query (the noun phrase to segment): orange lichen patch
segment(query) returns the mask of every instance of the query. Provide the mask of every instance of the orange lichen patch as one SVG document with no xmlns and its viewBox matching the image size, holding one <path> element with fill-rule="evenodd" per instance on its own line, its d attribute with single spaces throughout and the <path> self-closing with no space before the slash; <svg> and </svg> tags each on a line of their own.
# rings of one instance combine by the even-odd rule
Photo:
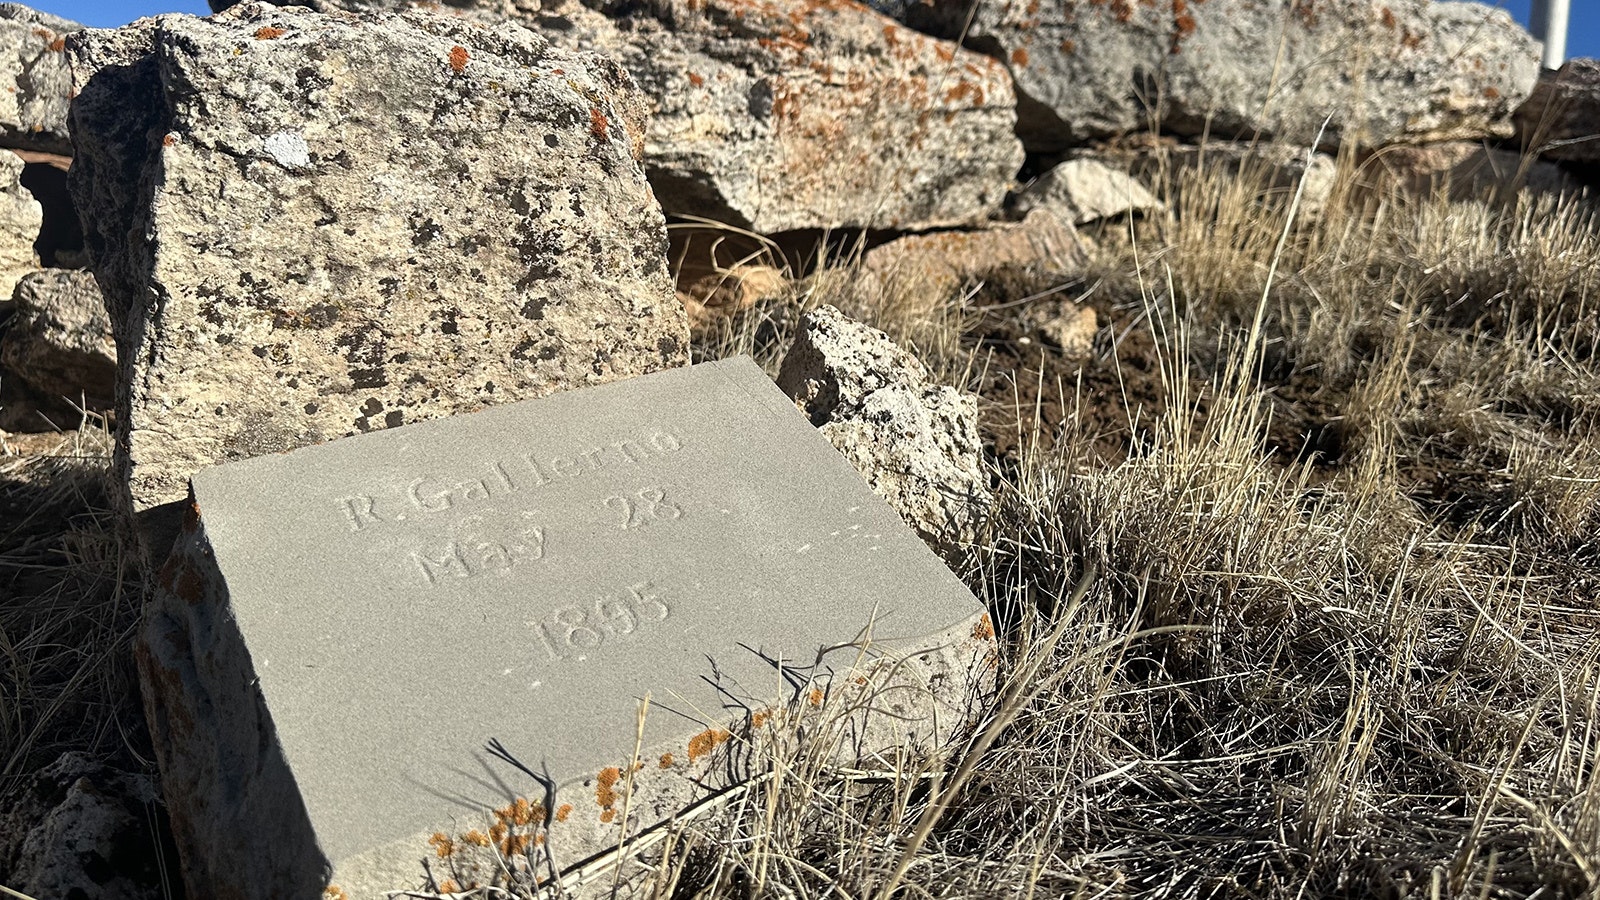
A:
<svg viewBox="0 0 1600 900">
<path fill-rule="evenodd" d="M 280 37 L 286 33 L 285 29 L 269 25 L 265 25 L 258 29 L 254 34 L 255 40 L 271 40 Z"/>
<path fill-rule="evenodd" d="M 1485 87 L 1482 93 L 1485 98 L 1491 100 L 1498 100 L 1501 96 L 1501 92 L 1493 86 Z"/>
<path fill-rule="evenodd" d="M 573 808 L 571 804 L 563 804 L 556 810 L 554 818 L 556 822 L 565 822 L 570 815 Z"/>
<path fill-rule="evenodd" d="M 507 856 L 522 854 L 532 845 L 533 839 L 531 835 L 511 835 L 500 847 L 503 854 Z"/>
<path fill-rule="evenodd" d="M 936 48 L 936 54 L 942 62 L 948 63 L 953 62 L 955 54 L 954 48 L 941 45 Z"/>
<path fill-rule="evenodd" d="M 864 686 L 867 684 L 867 680 L 865 676 L 858 675 L 852 679 L 854 684 L 858 686 Z"/>
<path fill-rule="evenodd" d="M 609 824 L 615 819 L 616 811 L 608 808 L 601 813 L 600 822 Z"/>
<path fill-rule="evenodd" d="M 814 687 L 810 691 L 808 695 L 808 701 L 812 707 L 820 707 L 824 697 L 823 689 Z"/>
<path fill-rule="evenodd" d="M 1380 15 L 1380 19 L 1384 27 L 1392 31 L 1397 27 L 1397 21 L 1395 16 L 1390 8 L 1386 6 L 1381 9 Z"/>
<path fill-rule="evenodd" d="M 350 900 L 348 893 L 337 885 L 330 885 L 324 889 L 323 896 L 328 900 Z"/>
<path fill-rule="evenodd" d="M 662 754 L 659 760 L 659 768 L 664 769 L 670 769 L 674 763 L 674 756 L 671 752 Z"/>
<path fill-rule="evenodd" d="M 698 87 L 703 87 L 705 83 L 705 78 L 700 74 L 693 72 L 689 72 L 687 75 L 688 79 L 693 86 Z"/>
<path fill-rule="evenodd" d="M 60 52 L 64 51 L 65 45 L 65 37 L 57 37 L 48 45 L 48 49 L 54 52 Z"/>
<path fill-rule="evenodd" d="M 606 140 L 609 132 L 609 122 L 604 113 L 597 107 L 590 107 L 591 120 L 590 129 L 591 135 L 600 140 Z"/>
<path fill-rule="evenodd" d="M 898 28 L 891 24 L 883 26 L 882 31 L 883 36 L 886 42 L 891 49 L 899 48 L 900 38 L 898 34 Z"/>
<path fill-rule="evenodd" d="M 462 835 L 460 839 L 464 842 L 479 847 L 487 847 L 491 845 L 491 840 L 488 835 L 478 829 L 472 829 Z"/>
<path fill-rule="evenodd" d="M 440 893 L 454 893 L 459 890 L 458 886 L 451 880 L 446 880 L 439 883 L 438 889 Z"/>
<path fill-rule="evenodd" d="M 177 135 L 169 133 L 164 136 L 162 140 L 163 147 L 170 147 L 175 145 L 178 142 Z"/>
<path fill-rule="evenodd" d="M 952 105 L 968 101 L 975 107 L 984 105 L 985 94 L 982 88 L 976 84 L 963 79 L 958 81 L 954 86 L 947 90 L 944 99 L 945 105 Z"/>
<path fill-rule="evenodd" d="M 1423 35 L 1413 33 L 1406 29 L 1403 34 L 1401 43 L 1408 49 L 1416 49 L 1423 43 Z"/>
<path fill-rule="evenodd" d="M 1023 67 L 1027 66 L 1029 59 L 1029 52 L 1024 48 L 1019 47 L 1013 50 L 1010 56 L 1012 64 L 1019 67 Z"/>
<path fill-rule="evenodd" d="M 450 66 L 454 72 L 459 73 L 464 71 L 470 59 L 468 51 L 463 47 L 458 45 L 451 48 L 448 59 Z"/>
<path fill-rule="evenodd" d="M 1069 39 L 1064 39 L 1060 42 L 1059 47 L 1060 51 L 1067 54 L 1074 54 L 1076 51 L 1076 41 Z"/>
<path fill-rule="evenodd" d="M 708 729 L 693 737 L 688 744 L 688 751 L 689 761 L 693 762 L 700 758 L 709 754 L 729 738 L 729 732 L 721 729 Z"/>
<path fill-rule="evenodd" d="M 771 716 L 770 711 L 766 710 L 759 710 L 752 714 L 751 721 L 752 728 L 759 728 L 766 724 L 769 720 Z"/>
<path fill-rule="evenodd" d="M 543 846 L 546 841 L 545 835 L 541 833 L 535 836 L 533 842 L 535 846 Z"/>
<path fill-rule="evenodd" d="M 498 822 L 490 827 L 489 836 L 492 842 L 496 844 L 501 843 L 509 832 L 509 828 L 502 822 Z"/>
<path fill-rule="evenodd" d="M 496 818 L 510 826 L 525 826 L 543 820 L 545 811 L 542 804 L 534 804 L 522 797 L 517 797 L 510 805 L 494 811 Z"/>
<path fill-rule="evenodd" d="M 442 832 L 436 832 L 429 838 L 428 842 L 434 849 L 437 857 L 442 859 L 451 856 L 455 851 L 455 845 L 451 838 Z"/>
<path fill-rule="evenodd" d="M 612 766 L 599 771 L 597 778 L 596 795 L 597 804 L 603 808 L 609 808 L 615 805 L 618 798 L 614 789 L 622 774 L 620 768 Z"/>
<path fill-rule="evenodd" d="M 979 620 L 975 625 L 972 632 L 973 637 L 982 640 L 988 640 L 994 638 L 995 634 L 995 630 L 992 621 L 987 613 L 981 615 Z"/>
</svg>

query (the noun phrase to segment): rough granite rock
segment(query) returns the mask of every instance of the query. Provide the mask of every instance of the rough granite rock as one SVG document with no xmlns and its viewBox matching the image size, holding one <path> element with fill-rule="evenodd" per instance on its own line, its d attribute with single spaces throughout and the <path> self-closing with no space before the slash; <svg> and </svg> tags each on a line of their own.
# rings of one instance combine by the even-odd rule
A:
<svg viewBox="0 0 1600 900">
<path fill-rule="evenodd" d="M 0 152 L 0 297 L 10 298 L 19 278 L 40 266 L 35 247 L 43 219 L 43 209 L 21 182 L 25 164 L 17 155 L 9 152 Z"/>
<path fill-rule="evenodd" d="M 114 404 L 117 361 L 112 331 L 98 285 L 89 271 L 51 269 L 31 273 L 19 280 L 13 296 L 14 312 L 0 345 L 0 368 L 23 381 L 39 393 L 82 403 L 87 410 L 109 410 Z"/>
<path fill-rule="evenodd" d="M 1446 142 L 1419 146 L 1391 146 L 1374 153 L 1362 169 L 1363 180 L 1370 186 L 1381 190 L 1392 186 L 1411 194 L 1429 194 L 1443 189 L 1452 200 L 1505 200 L 1523 191 L 1538 194 L 1583 195 L 1588 189 L 1584 182 L 1555 163 L 1474 142 Z"/>
<path fill-rule="evenodd" d="M 0 80 L 0 146 L 69 154 L 71 146 L 67 125 L 68 110 L 72 95 L 72 79 L 64 52 L 65 35 L 84 29 L 82 25 L 14 3 L 0 3 Z"/>
<path fill-rule="evenodd" d="M 1128 174 L 1092 157 L 1067 159 L 1051 168 L 1014 197 L 1011 206 L 1014 213 L 1025 214 L 1037 208 L 1047 209 L 1065 221 L 1078 225 L 1090 222 L 1161 209 L 1163 204 L 1138 181 Z"/>
<path fill-rule="evenodd" d="M 163 864 L 172 865 L 173 849 L 158 826 L 162 820 L 155 785 L 147 776 L 115 770 L 82 753 L 71 752 L 29 779 L 22 780 L 0 800 L 0 884 L 37 898 L 117 898 L 121 900 L 157 900 L 168 895 L 162 885 Z"/>
<path fill-rule="evenodd" d="M 893 343 L 885 333 L 847 318 L 835 308 L 824 306 L 804 316 L 797 338 L 783 360 L 777 383 L 870 484 L 938 552 L 949 558 L 974 537 L 976 521 L 993 501 L 982 466 L 975 397 L 932 382 L 921 361 Z"/>
<path fill-rule="evenodd" d="M 187 476 L 208 465 L 685 364 L 688 327 L 666 268 L 664 219 L 637 162 L 645 105 L 624 71 L 606 59 L 552 48 L 544 38 L 511 23 L 490 29 L 457 18 L 416 13 L 357 16 L 246 3 L 207 19 L 172 14 L 68 39 L 80 94 L 71 111 L 77 149 L 71 182 L 116 335 L 121 360 L 115 468 L 127 513 L 145 518 L 138 532 L 156 542 L 175 525 L 170 513 L 142 514 L 185 497 Z"/>
<path fill-rule="evenodd" d="M 993 60 L 902 27 L 852 0 L 674 0 L 630 5 L 613 19 L 570 0 L 550 8 L 539 18 L 539 30 L 559 45 L 600 52 L 619 59 L 652 100 L 645 167 L 667 213 L 707 217 L 764 233 L 801 229 L 849 227 L 908 230 L 973 223 L 998 210 L 1024 158 L 1014 133 L 1016 99 L 1003 68 Z"/>
<path fill-rule="evenodd" d="M 900 237 L 866 252 L 853 291 L 869 301 L 913 311 L 912 315 L 930 315 L 952 300 L 963 283 L 1003 268 L 1028 268 L 1043 274 L 1064 274 L 1080 270 L 1087 260 L 1087 245 L 1073 226 L 1048 209 L 1035 209 L 1020 222 L 995 224 L 979 230 L 937 232 Z"/>
<path fill-rule="evenodd" d="M 1525 146 L 1550 159 L 1589 163 L 1600 162 L 1600 60 L 1581 58 L 1568 61 L 1555 71 L 1543 73 L 1532 93 L 1515 112 L 1514 120 L 1518 134 Z"/>
<path fill-rule="evenodd" d="M 1153 126 L 1182 135 L 1245 136 L 1310 143 L 1326 116 L 1333 116 L 1328 135 L 1335 143 L 1350 140 L 1364 146 L 1507 135 L 1511 111 L 1531 92 L 1539 69 L 1538 44 L 1503 10 L 1475 3 L 1394 0 L 1381 4 L 1358 0 L 999 0 L 978 5 L 967 43 L 1004 61 L 1017 82 L 1020 133 L 1031 150 L 1049 151 Z M 957 33 L 970 5 L 964 0 L 922 0 L 907 5 L 905 21 L 944 36 Z"/>
</svg>

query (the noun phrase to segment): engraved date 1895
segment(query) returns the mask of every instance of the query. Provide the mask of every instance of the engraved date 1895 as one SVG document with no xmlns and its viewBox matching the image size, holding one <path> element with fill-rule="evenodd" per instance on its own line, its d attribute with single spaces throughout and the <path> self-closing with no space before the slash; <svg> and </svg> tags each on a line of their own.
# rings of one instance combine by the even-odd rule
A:
<svg viewBox="0 0 1600 900">
<path fill-rule="evenodd" d="M 649 624 L 662 622 L 669 617 L 671 610 L 651 581 L 634 583 L 620 594 L 605 594 L 598 597 L 590 604 L 577 604 L 558 608 L 542 621 L 531 623 L 541 643 L 553 659 L 564 660 L 598 649 L 607 643 L 634 633 Z"/>
</svg>

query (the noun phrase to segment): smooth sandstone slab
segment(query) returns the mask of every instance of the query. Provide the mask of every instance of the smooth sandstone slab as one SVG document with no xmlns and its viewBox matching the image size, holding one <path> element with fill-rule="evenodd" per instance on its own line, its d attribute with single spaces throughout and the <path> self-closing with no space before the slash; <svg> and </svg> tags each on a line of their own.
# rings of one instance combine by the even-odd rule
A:
<svg viewBox="0 0 1600 900">
<path fill-rule="evenodd" d="M 962 722 L 994 645 L 983 607 L 750 360 L 738 359 L 666 372 L 224 465 L 195 475 L 189 518 L 150 606 L 139 653 L 147 710 L 192 896 L 315 897 L 330 878 L 350 898 L 423 885 L 422 859 L 465 884 L 494 874 L 468 860 L 480 838 L 518 860 L 503 879 L 567 869 L 635 832 L 740 779 L 752 753 L 744 730 L 771 728 L 786 715 L 814 714 L 831 695 L 860 708 L 843 756 L 943 740 Z M 539 781 L 486 752 L 498 739 Z M 646 694 L 652 700 L 636 761 L 636 711 Z"/>
</svg>

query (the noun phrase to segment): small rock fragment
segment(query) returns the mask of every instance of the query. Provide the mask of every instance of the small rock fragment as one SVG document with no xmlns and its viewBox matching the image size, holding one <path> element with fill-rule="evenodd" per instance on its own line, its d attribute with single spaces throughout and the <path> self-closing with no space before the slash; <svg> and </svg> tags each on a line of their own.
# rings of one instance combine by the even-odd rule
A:
<svg viewBox="0 0 1600 900">
<path fill-rule="evenodd" d="M 950 559 L 975 535 L 977 521 L 992 501 L 981 459 L 975 397 L 931 382 L 924 364 L 892 342 L 885 333 L 847 318 L 833 307 L 822 307 L 804 316 L 797 338 L 783 361 L 777 383 L 870 484 L 938 552 Z"/>
<path fill-rule="evenodd" d="M 13 296 L 14 312 L 0 345 L 0 367 L 41 394 L 83 404 L 84 410 L 109 410 L 115 403 L 116 351 L 100 290 L 92 274 L 82 270 L 44 270 L 28 274 L 18 282 Z"/>
<path fill-rule="evenodd" d="M 1040 208 L 1049 210 L 1063 220 L 1079 225 L 1135 213 L 1159 210 L 1164 206 L 1145 186 L 1128 174 L 1091 157 L 1065 160 L 1042 175 L 1017 195 L 1013 202 L 1013 210 L 1021 215 Z"/>
</svg>

